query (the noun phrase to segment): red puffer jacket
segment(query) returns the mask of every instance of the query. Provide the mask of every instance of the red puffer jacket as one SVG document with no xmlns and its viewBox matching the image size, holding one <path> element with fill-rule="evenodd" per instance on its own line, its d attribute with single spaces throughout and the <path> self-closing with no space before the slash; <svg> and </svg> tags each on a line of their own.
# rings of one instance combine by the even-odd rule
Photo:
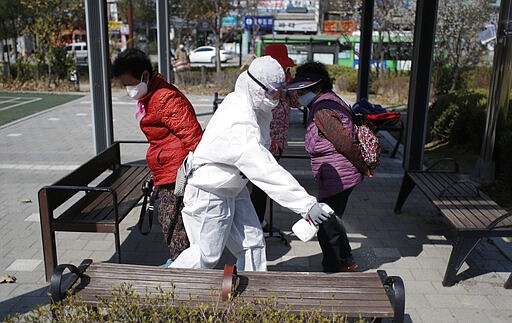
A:
<svg viewBox="0 0 512 323">
<path fill-rule="evenodd" d="M 158 74 L 149 83 L 149 91 L 139 102 L 144 106 L 146 113 L 140 122 L 140 127 L 150 144 L 146 157 L 147 163 L 153 174 L 155 186 L 159 186 L 174 183 L 177 171 L 189 151 L 194 151 L 202 136 L 202 129 L 197 120 L 194 109 L 188 99 L 175 87 L 164 80 L 162 74 Z"/>
</svg>

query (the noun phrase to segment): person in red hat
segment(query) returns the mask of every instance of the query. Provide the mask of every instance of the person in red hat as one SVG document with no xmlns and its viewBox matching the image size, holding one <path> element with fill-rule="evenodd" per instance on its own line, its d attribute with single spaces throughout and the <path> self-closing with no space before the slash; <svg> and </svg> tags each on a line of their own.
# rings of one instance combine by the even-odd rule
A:
<svg viewBox="0 0 512 323">
<path fill-rule="evenodd" d="M 283 151 L 287 147 L 290 112 L 290 108 L 300 106 L 297 100 L 297 91 L 283 91 L 279 99 L 279 103 L 272 111 L 273 117 L 270 124 L 270 131 L 271 143 L 269 150 L 278 161 L 281 156 Z M 286 81 L 291 80 L 292 76 L 290 71 L 291 67 L 296 65 L 292 59 L 288 55 L 287 47 L 283 44 L 268 44 L 264 50 L 264 56 L 269 56 L 278 61 L 285 73 Z M 251 198 L 260 222 L 264 225 L 264 219 L 266 208 L 267 195 L 258 187 L 254 186 L 251 194 Z M 267 226 L 263 225 L 264 233 L 272 229 Z"/>
</svg>

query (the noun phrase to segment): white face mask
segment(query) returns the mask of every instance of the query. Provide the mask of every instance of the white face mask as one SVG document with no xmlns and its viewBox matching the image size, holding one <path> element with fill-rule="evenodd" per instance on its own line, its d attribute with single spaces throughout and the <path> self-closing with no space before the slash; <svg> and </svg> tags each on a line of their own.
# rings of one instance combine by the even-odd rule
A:
<svg viewBox="0 0 512 323">
<path fill-rule="evenodd" d="M 267 111 L 272 111 L 279 103 L 279 99 L 274 99 L 276 100 L 270 99 L 265 97 L 262 101 L 261 105 L 258 107 L 262 110 Z"/>
<path fill-rule="evenodd" d="M 318 95 L 313 92 L 307 92 L 307 93 L 303 95 L 298 97 L 298 101 L 302 106 L 307 107 L 313 100 L 313 99 Z"/>
<path fill-rule="evenodd" d="M 141 82 L 135 86 L 126 86 L 126 91 L 127 89 L 128 96 L 135 100 L 139 100 L 141 98 L 145 96 L 148 91 L 148 87 L 147 83 L 143 82 L 143 74 L 141 77 Z"/>
</svg>

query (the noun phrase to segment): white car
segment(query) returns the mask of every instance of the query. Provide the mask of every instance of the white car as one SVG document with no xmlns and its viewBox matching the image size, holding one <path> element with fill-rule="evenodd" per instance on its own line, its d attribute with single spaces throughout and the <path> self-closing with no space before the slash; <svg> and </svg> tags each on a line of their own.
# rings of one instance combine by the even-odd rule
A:
<svg viewBox="0 0 512 323">
<path fill-rule="evenodd" d="M 77 65 L 87 65 L 88 61 L 87 43 L 83 42 L 75 42 L 77 43 L 72 43 L 67 45 L 66 47 L 67 55 L 70 56 L 74 57 L 75 61 Z"/>
<path fill-rule="evenodd" d="M 215 58 L 216 48 L 212 46 L 200 46 L 192 51 L 189 55 L 189 59 L 191 63 L 215 63 Z M 221 48 L 220 53 L 220 61 L 225 62 L 232 58 L 231 54 L 227 51 Z"/>
</svg>

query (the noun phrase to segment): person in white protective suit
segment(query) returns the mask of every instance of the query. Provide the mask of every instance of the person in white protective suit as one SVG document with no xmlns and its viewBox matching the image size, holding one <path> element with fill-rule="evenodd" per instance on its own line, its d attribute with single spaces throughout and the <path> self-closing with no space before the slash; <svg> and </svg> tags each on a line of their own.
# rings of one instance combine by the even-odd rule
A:
<svg viewBox="0 0 512 323">
<path fill-rule="evenodd" d="M 183 220 L 190 242 L 190 247 L 182 252 L 170 266 L 182 268 L 214 268 L 219 260 L 226 246 L 237 259 L 238 270 L 253 271 L 266 271 L 265 241 L 260 222 L 253 207 L 246 184 L 249 180 L 269 195 L 274 201 L 287 208 L 316 223 L 320 223 L 330 217 L 333 211 L 327 204 L 317 203 L 316 198 L 308 194 L 292 175 L 279 165 L 267 148 L 270 146 L 270 132 L 269 127 L 272 116 L 272 110 L 278 103 L 279 94 L 283 89 L 285 78 L 283 70 L 277 61 L 269 56 L 254 59 L 247 71 L 243 72 L 237 79 L 234 92 L 227 95 L 211 119 L 194 153 L 193 164 L 194 171 L 189 177 L 184 196 Z"/>
</svg>

